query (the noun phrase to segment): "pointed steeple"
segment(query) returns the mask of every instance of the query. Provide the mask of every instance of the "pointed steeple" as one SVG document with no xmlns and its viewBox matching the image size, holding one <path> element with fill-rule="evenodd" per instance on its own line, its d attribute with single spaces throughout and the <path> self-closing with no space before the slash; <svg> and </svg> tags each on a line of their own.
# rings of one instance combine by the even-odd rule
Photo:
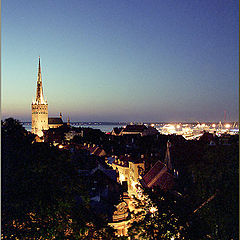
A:
<svg viewBox="0 0 240 240">
<path fill-rule="evenodd" d="M 40 59 L 40 55 L 39 57 L 39 62 L 38 75 L 41 74 Z"/>
<path fill-rule="evenodd" d="M 38 73 L 37 84 L 36 99 L 36 103 L 41 104 L 45 104 L 44 98 L 43 95 L 42 78 L 41 73 L 40 59 L 40 55 L 39 57 L 39 62 Z"/>
<path fill-rule="evenodd" d="M 170 154 L 170 150 L 171 144 L 169 140 L 168 139 L 167 146 L 165 157 L 164 162 L 167 166 L 169 170 L 172 170 L 172 166 Z"/>
</svg>

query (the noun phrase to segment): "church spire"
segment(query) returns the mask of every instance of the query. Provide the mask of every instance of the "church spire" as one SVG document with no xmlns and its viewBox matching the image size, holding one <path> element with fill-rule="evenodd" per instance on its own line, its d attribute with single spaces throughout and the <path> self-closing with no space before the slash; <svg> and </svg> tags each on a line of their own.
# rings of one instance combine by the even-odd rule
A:
<svg viewBox="0 0 240 240">
<path fill-rule="evenodd" d="M 41 74 L 40 59 L 40 55 L 39 57 L 39 62 L 38 75 Z"/>
<path fill-rule="evenodd" d="M 164 162 L 167 166 L 169 170 L 173 170 L 172 163 L 171 164 L 170 150 L 171 144 L 169 140 L 167 142 L 167 147 L 165 157 Z"/>
<path fill-rule="evenodd" d="M 40 55 L 39 57 L 39 65 L 38 70 L 37 85 L 36 99 L 36 103 L 41 104 L 45 104 L 44 98 L 43 95 L 42 78 L 41 73 L 40 59 Z"/>
</svg>

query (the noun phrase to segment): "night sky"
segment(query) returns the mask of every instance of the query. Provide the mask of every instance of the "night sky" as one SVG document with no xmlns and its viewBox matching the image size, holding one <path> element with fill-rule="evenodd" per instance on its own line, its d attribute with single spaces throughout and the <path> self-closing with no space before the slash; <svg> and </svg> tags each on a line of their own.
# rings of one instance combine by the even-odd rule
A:
<svg viewBox="0 0 240 240">
<path fill-rule="evenodd" d="M 2 118 L 11 116 L 23 121 L 31 121 L 31 103 L 36 91 L 36 86 L 39 54 L 41 58 L 42 75 L 44 95 L 47 99 L 49 106 L 49 115 L 53 117 L 62 112 L 65 119 L 70 116 L 71 121 L 205 121 L 218 121 L 224 119 L 224 110 L 227 114 L 227 120 L 236 121 L 238 117 L 239 65 L 239 1 L 223 0 L 178 0 L 174 1 L 162 0 L 93 1 L 85 0 L 43 0 L 39 1 L 19 0 L 2 0 L 2 81 L 1 85 L 2 93 Z"/>
</svg>

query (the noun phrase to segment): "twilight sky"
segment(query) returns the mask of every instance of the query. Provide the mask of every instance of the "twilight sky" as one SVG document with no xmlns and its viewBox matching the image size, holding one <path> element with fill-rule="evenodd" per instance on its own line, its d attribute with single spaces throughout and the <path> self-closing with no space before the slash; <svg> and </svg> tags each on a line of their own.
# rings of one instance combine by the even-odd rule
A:
<svg viewBox="0 0 240 240">
<path fill-rule="evenodd" d="M 43 89 L 49 105 L 49 115 L 53 117 L 62 112 L 65 120 L 70 115 L 71 121 L 217 121 L 224 119 L 224 111 L 227 111 L 227 120 L 238 121 L 239 63 L 239 6 L 238 1 L 228 0 L 170 0 L 123 0 L 119 1 L 111 0 L 92 1 L 86 0 L 43 0 L 39 1 L 17 0 L 2 0 L 2 79 L 1 88 L 2 118 L 11 116 L 21 120 L 31 120 L 31 103 L 36 91 L 38 60 L 39 54 L 41 58 Z"/>
</svg>

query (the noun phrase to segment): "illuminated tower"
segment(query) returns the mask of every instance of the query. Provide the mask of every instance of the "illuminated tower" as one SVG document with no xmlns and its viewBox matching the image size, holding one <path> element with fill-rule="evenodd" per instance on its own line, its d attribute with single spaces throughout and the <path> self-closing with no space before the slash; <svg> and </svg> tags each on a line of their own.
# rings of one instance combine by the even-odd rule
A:
<svg viewBox="0 0 240 240">
<path fill-rule="evenodd" d="M 32 133 L 36 134 L 40 137 L 44 135 L 43 134 L 42 130 L 46 130 L 49 128 L 48 125 L 48 105 L 46 101 L 44 100 L 42 82 L 41 72 L 40 61 L 40 56 L 39 59 L 39 66 L 38 71 L 37 86 L 36 97 L 34 101 L 32 103 Z"/>
</svg>

